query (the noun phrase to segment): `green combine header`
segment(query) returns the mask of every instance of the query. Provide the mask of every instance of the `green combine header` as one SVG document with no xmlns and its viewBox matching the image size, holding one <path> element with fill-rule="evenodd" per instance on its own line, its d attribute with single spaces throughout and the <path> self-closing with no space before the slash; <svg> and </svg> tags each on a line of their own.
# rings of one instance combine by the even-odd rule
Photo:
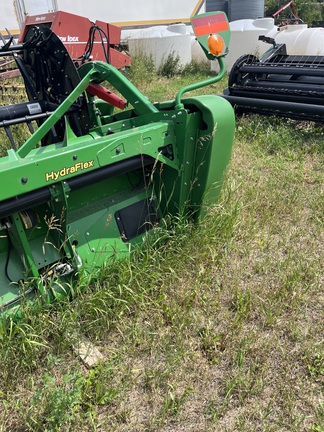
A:
<svg viewBox="0 0 324 432">
<path fill-rule="evenodd" d="M 0 311 L 8 313 L 16 313 L 22 301 L 34 302 L 37 298 L 46 303 L 69 294 L 71 286 L 85 273 L 94 274 L 103 264 L 126 256 L 167 215 L 184 215 L 198 222 L 208 207 L 217 201 L 226 168 L 230 159 L 234 130 L 234 116 L 232 107 L 224 98 L 213 95 L 183 98 L 184 93 L 217 82 L 225 73 L 223 58 L 229 38 L 228 22 L 223 12 L 196 16 L 192 21 L 197 37 L 209 58 L 217 58 L 220 65 L 219 76 L 181 89 L 174 100 L 153 104 L 119 71 L 107 63 L 81 61 L 76 65 L 57 36 L 46 26 L 29 27 L 22 44 L 16 45 L 10 41 L 0 48 L 0 55 L 14 58 L 24 80 L 28 101 L 13 105 L 0 107 L 0 126 L 6 133 L 10 149 L 0 159 Z M 22 143 L 12 130 L 21 123 L 28 124 L 31 136 Z M 215 41 L 225 45 L 216 54 L 212 52 Z M 216 38 L 211 45 L 209 38 L 218 34 L 220 38 Z"/>
</svg>

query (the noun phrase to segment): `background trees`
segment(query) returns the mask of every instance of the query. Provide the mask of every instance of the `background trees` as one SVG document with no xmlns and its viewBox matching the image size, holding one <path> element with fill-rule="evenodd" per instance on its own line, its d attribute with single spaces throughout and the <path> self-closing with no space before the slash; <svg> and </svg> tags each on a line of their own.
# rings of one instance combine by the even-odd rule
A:
<svg viewBox="0 0 324 432">
<path fill-rule="evenodd" d="M 295 9 L 298 16 L 300 18 L 306 23 L 310 26 L 315 22 L 324 21 L 324 0 L 295 0 L 294 3 Z M 289 2 L 285 0 L 265 0 L 265 16 L 272 16 L 275 12 Z M 282 12 L 278 18 L 276 19 L 276 23 L 284 20 L 290 17 L 292 9 L 288 8 Z"/>
</svg>

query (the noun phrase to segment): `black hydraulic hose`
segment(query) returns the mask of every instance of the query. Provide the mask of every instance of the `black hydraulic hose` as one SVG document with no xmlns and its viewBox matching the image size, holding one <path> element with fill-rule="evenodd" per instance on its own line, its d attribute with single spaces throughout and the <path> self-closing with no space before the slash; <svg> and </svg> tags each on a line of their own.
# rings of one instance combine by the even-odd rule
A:
<svg viewBox="0 0 324 432">
<path fill-rule="evenodd" d="M 13 281 L 10 277 L 9 275 L 8 268 L 10 260 L 11 253 L 12 247 L 12 243 L 9 235 L 8 228 L 7 231 L 8 247 L 6 260 L 5 267 L 5 274 L 7 278 L 10 283 L 13 283 Z"/>
<path fill-rule="evenodd" d="M 97 31 L 99 35 L 100 40 L 105 59 L 108 64 L 110 63 L 110 47 L 109 34 L 107 34 L 104 30 L 99 27 L 95 25 L 94 25 L 90 27 L 89 31 L 89 35 L 85 51 L 83 55 L 78 59 L 75 60 L 80 60 L 83 62 L 90 59 L 94 44 L 95 38 L 95 32 Z M 104 38 L 106 39 L 107 48 L 106 50 Z"/>
</svg>

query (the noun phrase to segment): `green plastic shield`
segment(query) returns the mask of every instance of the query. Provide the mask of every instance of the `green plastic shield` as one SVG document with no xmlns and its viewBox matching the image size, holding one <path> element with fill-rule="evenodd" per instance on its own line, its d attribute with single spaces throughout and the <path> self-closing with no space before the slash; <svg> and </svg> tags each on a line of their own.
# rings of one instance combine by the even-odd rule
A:
<svg viewBox="0 0 324 432">
<path fill-rule="evenodd" d="M 220 55 L 222 56 L 226 55 L 228 51 L 228 47 L 230 40 L 230 30 L 228 20 L 226 14 L 223 12 L 211 12 L 202 14 L 192 17 L 191 22 L 193 28 L 198 42 L 199 42 L 203 49 L 208 59 L 212 60 L 216 58 L 213 54 L 210 53 L 207 41 L 209 36 L 212 35 L 219 34 L 224 40 L 226 47 L 225 51 Z"/>
</svg>

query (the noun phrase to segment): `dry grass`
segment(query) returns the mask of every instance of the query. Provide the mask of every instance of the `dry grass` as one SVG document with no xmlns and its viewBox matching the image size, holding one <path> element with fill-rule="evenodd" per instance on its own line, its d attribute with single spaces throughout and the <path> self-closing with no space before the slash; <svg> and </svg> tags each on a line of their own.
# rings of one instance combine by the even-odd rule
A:
<svg viewBox="0 0 324 432">
<path fill-rule="evenodd" d="M 91 291 L 80 296 L 73 303 L 55 307 L 37 316 L 30 314 L 27 325 L 24 320 L 12 338 L 4 330 L 1 334 L 0 431 L 52 431 L 83 430 L 112 431 L 216 432 L 257 431 L 264 432 L 303 431 L 324 432 L 324 341 L 323 246 L 323 131 L 315 125 L 252 116 L 238 119 L 233 155 L 221 201 L 211 210 L 201 226 L 193 227 L 182 221 L 159 247 L 144 249 L 139 259 L 104 270 L 101 278 Z M 90 372 L 73 356 L 67 336 L 72 330 L 89 338 L 107 359 Z"/>
</svg>

